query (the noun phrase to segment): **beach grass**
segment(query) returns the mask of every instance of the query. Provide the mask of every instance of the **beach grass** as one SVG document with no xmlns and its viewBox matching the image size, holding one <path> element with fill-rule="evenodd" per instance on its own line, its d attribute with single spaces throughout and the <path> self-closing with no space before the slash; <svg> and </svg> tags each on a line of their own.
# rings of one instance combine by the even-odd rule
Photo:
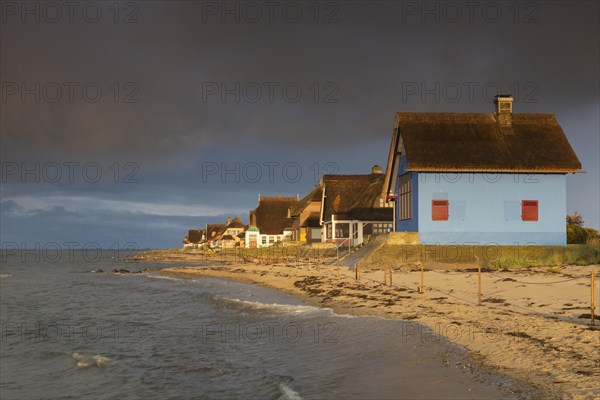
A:
<svg viewBox="0 0 600 400">
<path fill-rule="evenodd" d="M 600 264 L 600 241 L 594 239 L 585 244 L 572 244 L 565 246 L 500 246 L 496 245 L 482 246 L 438 245 L 385 245 L 365 258 L 363 262 L 367 265 L 374 266 L 395 266 L 406 264 L 422 263 L 427 267 L 480 266 L 492 270 L 511 270 L 542 266 L 555 267 L 566 265 L 578 265 L 582 266 L 596 264 Z"/>
</svg>

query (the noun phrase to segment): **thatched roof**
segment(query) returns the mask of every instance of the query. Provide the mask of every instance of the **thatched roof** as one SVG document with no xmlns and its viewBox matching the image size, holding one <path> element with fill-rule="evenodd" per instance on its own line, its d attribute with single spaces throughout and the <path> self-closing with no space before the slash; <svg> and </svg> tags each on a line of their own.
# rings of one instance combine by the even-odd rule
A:
<svg viewBox="0 0 600 400">
<path fill-rule="evenodd" d="M 188 243 L 200 243 L 202 239 L 203 234 L 203 230 L 188 230 L 188 233 L 186 237 Z"/>
<path fill-rule="evenodd" d="M 302 198 L 301 200 L 294 204 L 290 208 L 290 216 L 295 217 L 299 216 L 302 211 L 309 205 L 313 202 L 321 202 L 322 198 L 322 185 L 317 185 L 319 186 L 314 187 L 310 193 Z"/>
<path fill-rule="evenodd" d="M 311 213 L 305 221 L 304 220 L 303 226 L 306 227 L 316 228 L 320 227 L 320 213 Z"/>
<path fill-rule="evenodd" d="M 250 212 L 251 214 L 250 220 L 255 221 L 255 225 L 259 228 L 261 234 L 275 235 L 282 234 L 285 228 L 291 228 L 292 224 L 292 220 L 287 217 L 289 208 L 299 201 L 296 197 L 263 197 L 261 196 L 259 200 L 259 204 L 257 208 Z"/>
<path fill-rule="evenodd" d="M 331 216 L 335 213 L 337 219 L 351 219 L 367 221 L 387 220 L 391 221 L 393 218 L 393 212 L 391 208 L 379 208 L 380 197 L 385 177 L 383 174 L 377 174 L 359 175 L 324 175 L 323 179 L 323 183 L 325 187 L 325 201 L 323 207 L 323 220 L 327 221 L 331 220 Z"/>
<path fill-rule="evenodd" d="M 366 207 L 362 208 L 354 208 L 349 211 L 350 212 L 337 214 L 335 216 L 336 220 L 349 220 L 372 221 L 381 221 L 392 222 L 393 218 L 393 210 L 391 207 L 371 208 Z"/>
<path fill-rule="evenodd" d="M 224 233 L 225 229 L 225 225 L 223 224 L 218 223 L 216 224 L 207 224 L 206 231 L 206 237 L 208 241 L 217 240 L 219 240 L 222 234 Z"/>
<path fill-rule="evenodd" d="M 233 220 L 231 220 L 229 224 L 227 224 L 226 228 L 244 228 L 245 226 L 243 222 L 242 221 L 240 216 L 236 216 Z"/>
<path fill-rule="evenodd" d="M 512 126 L 500 126 L 497 122 L 494 114 L 428 113 L 396 113 L 396 125 L 402 139 L 407 157 L 408 169 L 414 171 L 484 171 L 509 172 L 575 172 L 581 170 L 581 164 L 553 114 L 512 114 Z"/>
</svg>

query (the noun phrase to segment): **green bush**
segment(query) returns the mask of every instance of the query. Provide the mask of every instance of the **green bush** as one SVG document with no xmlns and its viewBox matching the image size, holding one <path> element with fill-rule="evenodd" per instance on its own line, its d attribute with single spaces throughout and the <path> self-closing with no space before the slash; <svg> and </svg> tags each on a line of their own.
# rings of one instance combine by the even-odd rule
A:
<svg viewBox="0 0 600 400">
<path fill-rule="evenodd" d="M 596 239 L 600 237 L 599 232 L 595 229 L 584 227 L 585 222 L 582 216 L 575 211 L 573 215 L 567 215 L 566 219 L 567 227 L 567 244 L 585 244 L 591 239 Z"/>
<path fill-rule="evenodd" d="M 588 231 L 584 228 L 578 225 L 572 224 L 567 224 L 567 244 L 583 244 L 587 242 L 588 236 Z"/>
</svg>

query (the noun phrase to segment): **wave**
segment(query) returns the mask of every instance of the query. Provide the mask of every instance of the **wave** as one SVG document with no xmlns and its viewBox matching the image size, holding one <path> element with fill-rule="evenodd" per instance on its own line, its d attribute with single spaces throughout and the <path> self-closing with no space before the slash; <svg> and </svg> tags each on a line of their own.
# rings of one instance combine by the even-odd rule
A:
<svg viewBox="0 0 600 400">
<path fill-rule="evenodd" d="M 12 277 L 12 274 L 0 274 L 0 278 L 5 279 L 3 278 L 8 278 Z"/>
<path fill-rule="evenodd" d="M 100 368 L 105 367 L 109 364 L 110 360 L 108 357 L 100 355 L 88 356 L 78 353 L 73 353 L 71 355 L 75 362 L 76 368 L 87 368 L 93 366 Z"/>
<path fill-rule="evenodd" d="M 331 314 L 332 310 L 328 308 L 323 308 L 306 305 L 297 305 L 274 303 L 265 303 L 218 296 L 214 296 L 220 300 L 232 303 L 236 305 L 249 308 L 275 311 L 294 314 L 302 314 L 326 311 Z"/>
<path fill-rule="evenodd" d="M 176 281 L 192 282 L 194 281 L 186 278 L 180 278 L 169 276 L 164 275 L 148 274 L 143 274 L 144 276 L 148 278 L 165 280 Z"/>
<path fill-rule="evenodd" d="M 269 303 L 231 298 L 213 293 L 208 292 L 204 292 L 199 296 L 202 298 L 208 298 L 209 301 L 215 301 L 235 306 L 237 308 L 251 308 L 257 310 L 264 310 L 289 314 L 295 314 L 324 313 L 330 315 L 334 315 L 341 318 L 358 318 L 357 316 L 346 314 L 337 314 L 330 308 L 305 305 L 298 305 L 275 303 Z M 175 277 L 166 275 L 154 274 L 141 274 L 149 278 L 165 280 L 177 282 L 194 283 L 201 283 L 206 286 L 207 282 L 218 284 L 216 286 L 230 285 L 233 282 L 218 278 L 206 278 L 206 277 L 195 279 Z M 382 320 L 386 317 L 380 317 Z"/>
<path fill-rule="evenodd" d="M 279 398 L 278 400 L 302 400 L 302 398 L 299 394 L 299 393 L 295 391 L 284 383 L 280 383 L 278 386 L 282 394 Z"/>
</svg>

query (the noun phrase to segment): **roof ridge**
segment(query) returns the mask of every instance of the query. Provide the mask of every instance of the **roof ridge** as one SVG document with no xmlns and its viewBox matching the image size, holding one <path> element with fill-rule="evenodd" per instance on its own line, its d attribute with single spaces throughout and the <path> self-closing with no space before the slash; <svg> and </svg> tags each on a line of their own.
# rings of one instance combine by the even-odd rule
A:
<svg viewBox="0 0 600 400">
<path fill-rule="evenodd" d="M 284 201 L 298 200 L 296 196 L 284 197 L 262 197 L 261 195 L 260 200 L 261 201 L 271 201 L 275 200 Z"/>
</svg>

